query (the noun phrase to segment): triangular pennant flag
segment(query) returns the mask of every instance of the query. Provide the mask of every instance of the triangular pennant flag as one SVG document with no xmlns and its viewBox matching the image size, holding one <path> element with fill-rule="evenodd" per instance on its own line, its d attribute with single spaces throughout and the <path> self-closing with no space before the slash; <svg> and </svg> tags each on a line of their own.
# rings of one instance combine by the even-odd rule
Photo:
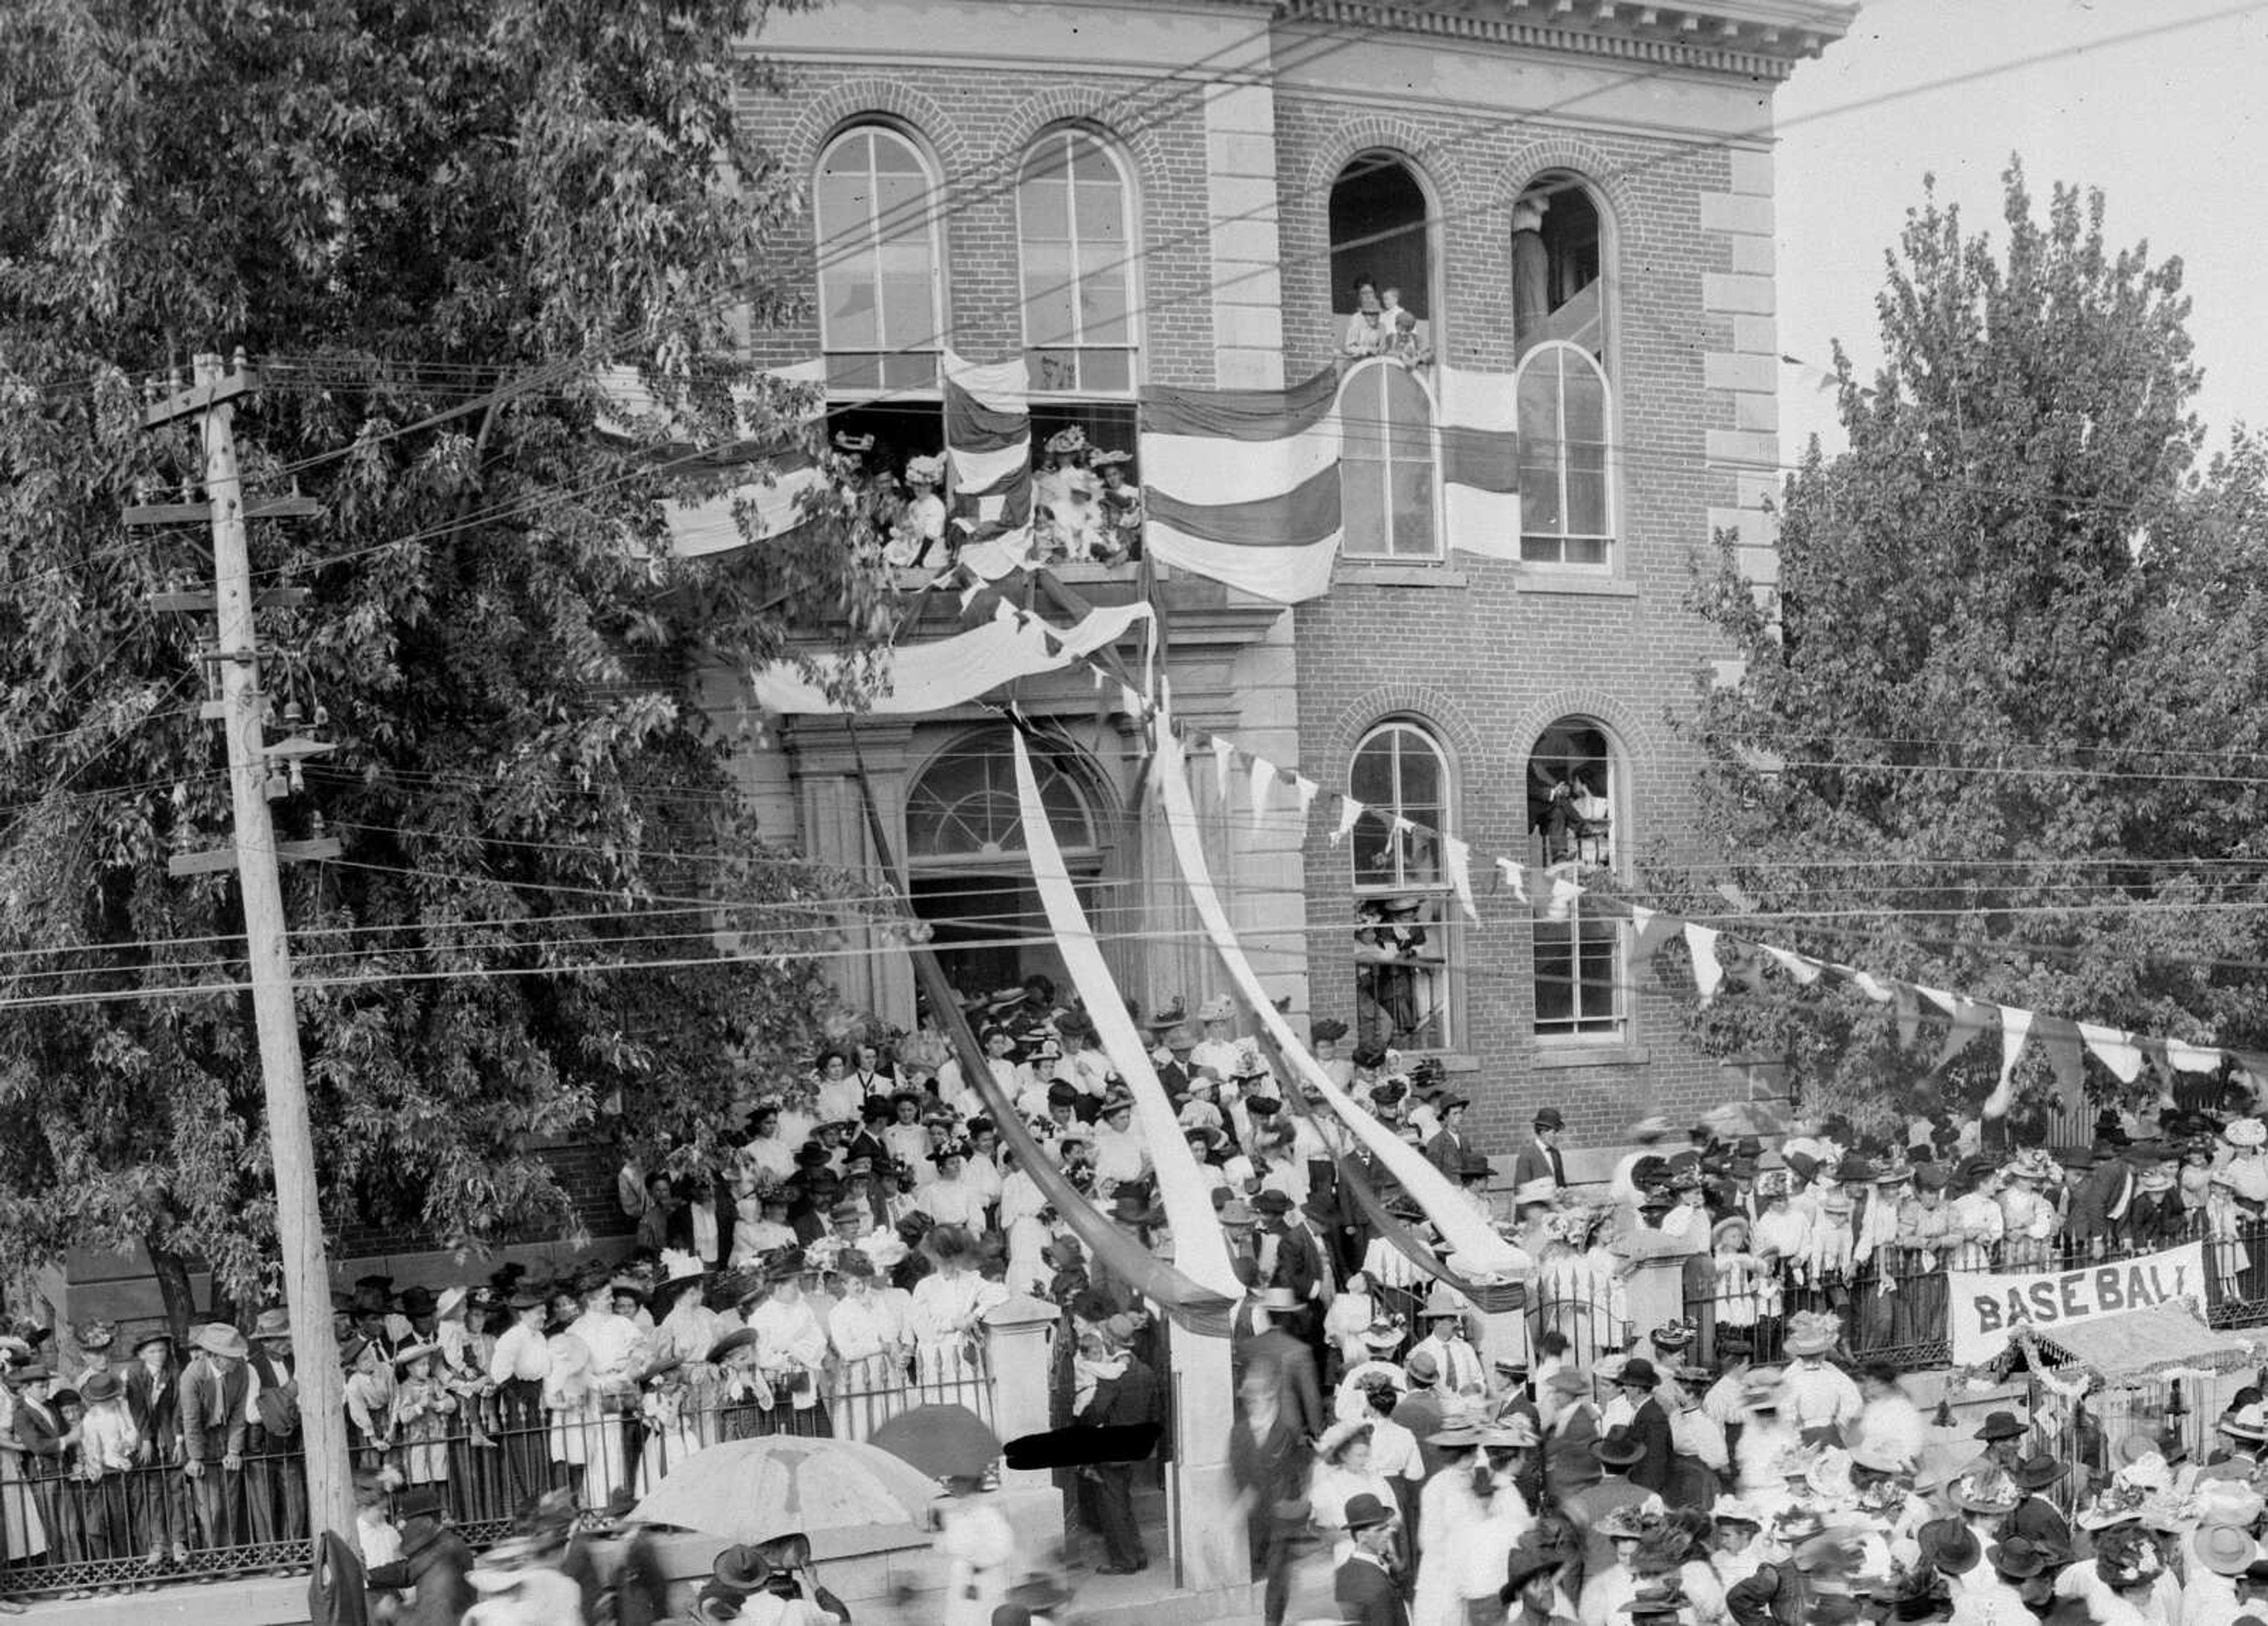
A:
<svg viewBox="0 0 2268 1626">
<path fill-rule="evenodd" d="M 1552 873 L 1550 891 L 1546 907 L 1546 918 L 1552 923 L 1565 923 L 1570 918 L 1575 901 L 1582 895 L 1583 889 L 1572 875 L 1564 872 Z"/>
<path fill-rule="evenodd" d="M 1301 823 L 1304 827 L 1321 789 L 1317 782 L 1295 774 L 1292 782 L 1297 797 Z"/>
<path fill-rule="evenodd" d="M 1469 843 L 1454 836 L 1443 835 L 1444 864 L 1454 890 L 1469 919 L 1477 921 L 1479 917 L 1473 893 L 1470 872 L 1470 849 Z"/>
<path fill-rule="evenodd" d="M 1130 686 L 1122 685 L 1120 690 L 1120 703 L 1123 716 L 1139 720 L 1145 714 L 1144 703 L 1141 695 Z"/>
<path fill-rule="evenodd" d="M 2002 1031 L 2002 1062 L 1998 1084 L 1981 1108 L 1983 1117 L 1992 1118 L 2004 1117 L 2014 1102 L 2014 1071 L 2025 1043 L 2034 1018 L 2031 1011 L 1999 1005 L 1999 1012 Z"/>
<path fill-rule="evenodd" d="M 1854 969 L 1850 973 L 1851 980 L 1861 993 L 1877 1003 L 1892 1003 L 1895 997 L 1893 987 L 1870 972 Z"/>
<path fill-rule="evenodd" d="M 1212 742 L 1215 756 L 1218 801 L 1224 810 L 1229 806 L 1230 784 L 1235 752 L 1232 743 L 1226 738 L 1216 736 Z"/>
<path fill-rule="evenodd" d="M 2142 1052 L 2128 1032 L 2095 1024 L 2081 1022 L 2076 1025 L 2080 1038 L 2093 1054 L 2121 1083 L 2131 1085 L 2139 1077 L 2143 1063 Z"/>
<path fill-rule="evenodd" d="M 1249 771 L 1249 786 L 1252 822 L 1256 831 L 1262 828 L 1264 817 L 1269 787 L 1276 782 L 1277 771 L 1273 764 L 1256 755 L 1250 758 Z"/>
<path fill-rule="evenodd" d="M 1948 1012 L 1952 1025 L 1930 1069 L 1932 1072 L 1940 1071 L 1992 1026 L 1993 1005 L 1923 987 L 1917 991 L 1938 1004 Z"/>
<path fill-rule="evenodd" d="M 1719 933 L 1712 929 L 1688 923 L 1684 925 L 1683 935 L 1690 954 L 1694 976 L 1700 1004 L 1706 1004 L 1713 999 L 1723 979 L 1723 969 L 1716 951 Z"/>
<path fill-rule="evenodd" d="M 1503 881 L 1512 893 L 1518 902 L 1524 906 L 1529 903 L 1529 897 L 1526 884 L 1524 868 L 1515 860 L 1501 857 L 1495 861 Z"/>
<path fill-rule="evenodd" d="M 1336 848 L 1348 836 L 1366 810 L 1364 805 L 1350 797 L 1341 797 L 1338 815 L 1335 828 L 1329 838 L 1331 845 Z"/>
<path fill-rule="evenodd" d="M 1683 923 L 1675 917 L 1642 905 L 1633 904 L 1630 907 L 1634 934 L 1630 962 L 1634 972 L 1650 963 L 1660 948 L 1677 935 Z"/>
<path fill-rule="evenodd" d="M 1800 984 L 1808 986 L 1818 982 L 1822 969 L 1820 963 L 1793 952 L 1770 945 L 1763 945 L 1764 953 L 1792 975 Z"/>
<path fill-rule="evenodd" d="M 2084 1100 L 2084 1065 L 2085 1046 L 2077 1023 L 2058 1017 L 2038 1014 L 2033 1022 L 2033 1035 L 2042 1048 L 2056 1076 L 2066 1109 L 2077 1111 Z"/>
</svg>

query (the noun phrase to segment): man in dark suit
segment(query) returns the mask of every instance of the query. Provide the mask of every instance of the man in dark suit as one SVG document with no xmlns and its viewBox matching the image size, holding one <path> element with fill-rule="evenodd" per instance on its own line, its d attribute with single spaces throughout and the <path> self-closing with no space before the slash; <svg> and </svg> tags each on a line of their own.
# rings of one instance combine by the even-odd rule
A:
<svg viewBox="0 0 2268 1626">
<path fill-rule="evenodd" d="M 252 1541 L 259 1544 L 304 1540 L 306 1535 L 304 1446 L 298 1408 L 298 1390 L 293 1368 L 288 1311 L 278 1308 L 262 1311 L 255 1322 L 248 1365 L 255 1385 L 252 1402 L 257 1420 L 247 1427 L 245 1493 Z"/>
<path fill-rule="evenodd" d="M 395 1510 L 401 1529 L 401 1556 L 394 1563 L 372 1568 L 365 1578 L 371 1589 L 387 1592 L 414 1592 L 414 1601 L 394 1617 L 404 1626 L 454 1626 L 476 1600 L 468 1578 L 473 1564 L 473 1553 L 460 1534 L 446 1527 L 440 1498 L 432 1487 L 420 1486 L 402 1496 Z"/>
<path fill-rule="evenodd" d="M 1557 1107 L 1546 1107 L 1536 1112 L 1533 1122 L 1534 1136 L 1531 1142 L 1521 1147 L 1516 1156 L 1512 1181 L 1515 1188 L 1548 1178 L 1555 1187 L 1564 1188 L 1567 1184 L 1563 1157 L 1556 1144 L 1564 1126 L 1564 1118 Z"/>
<path fill-rule="evenodd" d="M 1443 1464 L 1445 1453 L 1428 1443 L 1432 1436 L 1441 1431 L 1445 1422 L 1444 1406 L 1436 1387 L 1440 1377 L 1440 1363 L 1429 1350 L 1414 1350 L 1403 1365 L 1408 1388 L 1391 1413 L 1390 1420 L 1411 1433 L 1417 1440 L 1425 1476 L 1429 1481 Z"/>
<path fill-rule="evenodd" d="M 1375 1496 L 1365 1491 L 1350 1499 L 1344 1510 L 1345 1525 L 1355 1549 L 1334 1576 L 1334 1595 L 1344 1626 L 1408 1626 L 1408 1615 L 1400 1588 L 1388 1571 L 1387 1556 L 1392 1548 L 1394 1512 Z"/>
<path fill-rule="evenodd" d="M 1247 1380 L 1265 1374 L 1279 1399 L 1281 1409 L 1303 1438 L 1313 1440 L 1328 1427 L 1315 1363 L 1309 1345 L 1283 1325 L 1293 1317 L 1298 1303 L 1287 1287 L 1263 1288 L 1260 1305 L 1271 1325 L 1248 1339 L 1243 1348 Z"/>
<path fill-rule="evenodd" d="M 1101 1574 L 1129 1574 L 1147 1569 L 1148 1560 L 1133 1512 L 1134 1460 L 1094 1462 L 1080 1483 L 1091 1493 L 1086 1497 L 1109 1558 L 1097 1569 Z M 1130 1350 L 1122 1349 L 1111 1357 L 1087 1406 L 1076 1416 L 1074 1422 L 1083 1427 L 1125 1429 L 1154 1424 L 1159 1421 L 1159 1387 L 1152 1370 Z M 1108 1370 L 1114 1364 L 1121 1366 L 1114 1376 Z"/>
<path fill-rule="evenodd" d="M 165 1470 L 137 1475 L 133 1494 L 143 1552 L 153 1563 L 170 1553 L 177 1563 L 186 1561 L 188 1538 L 192 1527 L 187 1482 L 176 1472 L 182 1461 L 178 1380 L 173 1363 L 174 1345 L 170 1332 L 159 1329 L 144 1333 L 132 1346 L 133 1363 L 122 1371 L 129 1409 L 141 1438 L 136 1459 L 140 1468 Z"/>
<path fill-rule="evenodd" d="M 2090 1166 L 2081 1174 L 2073 1164 L 2078 1181 L 2071 1191 L 2063 1232 L 2073 1265 L 2102 1256 L 2119 1244 L 2136 1184 L 2133 1166 L 2114 1148 L 2105 1146 L 2097 1152 L 2074 1152 L 2088 1159 Z"/>
<path fill-rule="evenodd" d="M 1308 1438 L 1280 1404 L 1281 1395 L 1270 1374 L 1257 1364 L 1248 1369 L 1241 1389 L 1241 1410 L 1229 1440 L 1228 1468 L 1248 1519 L 1253 1573 L 1264 1581 L 1264 1626 L 1282 1626 L 1288 1599 L 1291 1559 L 1309 1518 L 1305 1492 L 1311 1460 Z"/>
<path fill-rule="evenodd" d="M 182 1474 L 189 1481 L 201 1539 L 208 1548 L 226 1548 L 237 1542 L 235 1505 L 239 1498 L 247 1430 L 246 1410 L 250 1387 L 246 1365 L 251 1350 L 240 1330 L 225 1324 L 209 1324 L 192 1330 L 191 1343 L 197 1351 L 178 1382 L 183 1446 Z"/>
<path fill-rule="evenodd" d="M 1610 1513 L 1620 1508 L 1635 1507 L 1654 1494 L 1634 1483 L 1629 1475 L 1642 1453 L 1640 1446 L 1618 1427 L 1596 1442 L 1594 1451 L 1605 1473 L 1600 1482 L 1573 1495 L 1563 1494 L 1562 1510 L 1585 1542 L 1584 1572 L 1587 1576 L 1602 1574 L 1615 1563 L 1614 1537 L 1601 1527 Z"/>
<path fill-rule="evenodd" d="M 2036 1454 L 2019 1461 L 2010 1475 L 2024 1497 L 2008 1516 L 2005 1528 L 2009 1534 L 2024 1536 L 2060 1551 L 2070 1551 L 2072 1541 L 2070 1527 L 2064 1515 L 2043 1493 L 2069 1471 L 2069 1464 L 2058 1458 Z"/>
<path fill-rule="evenodd" d="M 1467 1097 L 1454 1093 L 1442 1096 L 1436 1106 L 1441 1129 L 1425 1144 L 1424 1153 L 1428 1161 L 1452 1181 L 1462 1181 L 1469 1157 L 1475 1155 L 1463 1129 L 1463 1120 L 1469 1103 Z"/>
<path fill-rule="evenodd" d="M 1672 1431 L 1667 1411 L 1654 1394 L 1660 1380 L 1653 1362 L 1640 1356 L 1628 1358 L 1616 1381 L 1635 1410 L 1626 1430 L 1628 1436 L 1640 1446 L 1640 1456 L 1629 1470 L 1630 1481 L 1646 1490 L 1660 1495 L 1668 1484 L 1674 1452 Z"/>
<path fill-rule="evenodd" d="M 1572 1368 L 1563 1366 L 1545 1380 L 1546 1396 L 1543 1457 L 1546 1485 L 1555 1500 L 1562 1502 L 1600 1482 L 1603 1473 L 1595 1448 L 1600 1438 L 1599 1413 L 1592 1397 L 1591 1380 Z"/>
</svg>

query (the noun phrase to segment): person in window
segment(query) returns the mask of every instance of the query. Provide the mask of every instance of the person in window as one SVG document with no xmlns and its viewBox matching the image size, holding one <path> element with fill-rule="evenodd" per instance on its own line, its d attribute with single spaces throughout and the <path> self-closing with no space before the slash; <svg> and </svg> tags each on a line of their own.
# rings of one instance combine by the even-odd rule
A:
<svg viewBox="0 0 2268 1626">
<path fill-rule="evenodd" d="M 1408 369 L 1428 365 L 1433 359 L 1433 354 L 1422 332 L 1422 325 L 1413 313 L 1405 308 L 1394 312 L 1394 326 L 1380 352 L 1384 357 Z"/>
<path fill-rule="evenodd" d="M 1123 450 L 1108 449 L 1095 452 L 1089 462 L 1101 482 L 1099 500 L 1101 521 L 1101 546 L 1097 556 L 1104 563 L 1128 563 L 1138 559 L 1141 551 L 1145 515 L 1141 489 L 1128 479 L 1131 454 Z"/>
<path fill-rule="evenodd" d="M 1068 555 L 1071 540 L 1074 471 L 1078 456 L 1088 448 L 1082 426 L 1074 424 L 1057 432 L 1044 443 L 1041 460 L 1032 482 L 1034 553 L 1041 559 L 1058 559 Z"/>
<path fill-rule="evenodd" d="M 1366 901 L 1360 906 L 1356 952 L 1359 990 L 1383 1020 L 1384 1033 L 1377 1033 L 1378 1022 L 1366 1023 L 1366 1031 L 1383 1041 L 1399 1040 L 1415 1033 L 1421 1023 L 1415 965 L 1426 941 L 1425 928 L 1417 921 L 1423 901 L 1414 897 L 1399 897 L 1388 900 Z"/>
<path fill-rule="evenodd" d="M 916 568 L 946 563 L 947 507 L 937 490 L 944 477 L 944 459 L 940 453 L 912 458 L 907 465 L 904 477 L 909 494 L 902 514 L 893 530 L 885 556 L 889 564 L 900 568 Z"/>
<path fill-rule="evenodd" d="M 1356 276 L 1352 285 L 1358 308 L 1350 320 L 1341 348 L 1342 357 L 1352 362 L 1381 354 L 1391 332 L 1375 280 L 1366 274 Z"/>
</svg>

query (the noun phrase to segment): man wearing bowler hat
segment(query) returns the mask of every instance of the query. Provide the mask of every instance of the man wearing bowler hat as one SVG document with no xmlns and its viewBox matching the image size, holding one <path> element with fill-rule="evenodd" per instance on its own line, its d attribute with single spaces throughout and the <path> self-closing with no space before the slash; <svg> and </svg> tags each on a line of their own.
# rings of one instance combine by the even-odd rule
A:
<svg viewBox="0 0 2268 1626">
<path fill-rule="evenodd" d="M 1512 1182 L 1516 1188 L 1539 1180 L 1550 1179 L 1555 1189 L 1566 1187 L 1564 1159 L 1556 1143 L 1564 1127 L 1564 1117 L 1557 1107 L 1546 1107 L 1537 1111 L 1533 1121 L 1533 1139 L 1520 1149 L 1515 1159 Z"/>
<path fill-rule="evenodd" d="M 1668 1415 L 1655 1394 L 1660 1379 L 1652 1362 L 1644 1357 L 1630 1357 L 1615 1380 L 1634 1409 L 1626 1429 L 1630 1438 L 1640 1447 L 1640 1456 L 1627 1470 L 1631 1483 L 1660 1495 L 1668 1487 L 1674 1453 L 1673 1436 Z"/>
<path fill-rule="evenodd" d="M 225 1548 L 237 1544 L 237 1512 L 247 1431 L 247 1413 L 250 1380 L 245 1365 L 251 1351 L 243 1334 L 232 1326 L 217 1322 L 195 1328 L 189 1338 L 195 1354 L 179 1379 L 180 1407 L 183 1439 L 182 1475 L 189 1481 L 199 1532 L 207 1548 Z"/>
<path fill-rule="evenodd" d="M 1344 1525 L 1354 1549 L 1334 1576 L 1334 1594 L 1344 1626 L 1408 1626 L 1409 1616 L 1402 1594 L 1387 1565 L 1393 1538 L 1394 1511 L 1373 1493 L 1362 1492 L 1349 1499 L 1344 1508 Z"/>
</svg>

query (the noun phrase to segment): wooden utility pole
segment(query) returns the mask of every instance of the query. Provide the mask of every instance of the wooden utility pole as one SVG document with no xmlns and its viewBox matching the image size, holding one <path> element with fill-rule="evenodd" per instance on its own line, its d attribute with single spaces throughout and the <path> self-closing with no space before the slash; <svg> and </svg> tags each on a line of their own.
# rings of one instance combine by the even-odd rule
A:
<svg viewBox="0 0 2268 1626">
<path fill-rule="evenodd" d="M 312 1533 L 353 1531 L 355 1513 L 338 1350 L 333 1329 L 329 1272 L 320 1216 L 276 840 L 268 803 L 289 785 L 284 771 L 297 759 L 323 748 L 298 739 L 269 747 L 255 615 L 261 602 L 283 602 L 280 595 L 254 596 L 231 403 L 255 385 L 240 353 L 230 371 L 213 353 L 196 357 L 192 386 L 151 402 L 144 416 L 150 428 L 193 416 L 201 420 L 204 502 L 129 509 L 129 523 L 161 524 L 209 518 L 214 550 L 217 644 L 210 654 L 219 666 L 220 702 L 206 708 L 225 724 L 234 820 L 233 857 L 240 886 L 247 951 L 263 1080 L 285 1301 L 290 1313 Z M 257 517 L 303 516 L 319 511 L 313 503 L 290 497 L 256 504 Z M 227 849 L 215 854 L 183 854 L 173 865 L 177 874 L 225 866 Z M 290 857 L 320 857 L 335 842 L 291 842 Z M 168 594 L 166 607 L 202 608 L 202 595 Z"/>
</svg>

